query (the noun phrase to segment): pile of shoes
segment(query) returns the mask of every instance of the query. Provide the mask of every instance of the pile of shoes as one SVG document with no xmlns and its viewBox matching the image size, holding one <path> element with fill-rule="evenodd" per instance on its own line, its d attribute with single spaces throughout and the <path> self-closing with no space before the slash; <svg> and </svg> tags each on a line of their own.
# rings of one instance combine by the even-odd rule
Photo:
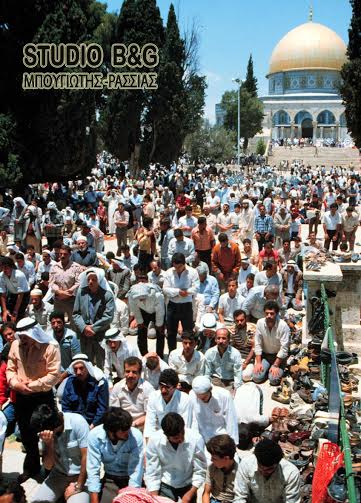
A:
<svg viewBox="0 0 361 503">
<path fill-rule="evenodd" d="M 304 258 L 305 266 L 306 270 L 313 271 L 320 271 L 321 269 L 328 261 L 333 260 L 333 257 L 327 252 L 311 247 L 306 247 L 304 251 Z"/>
<path fill-rule="evenodd" d="M 298 468 L 301 474 L 301 479 L 302 503 L 307 503 L 311 501 L 311 487 L 314 470 L 313 462 L 314 458 L 314 453 L 317 446 L 317 440 L 311 439 L 311 432 L 313 415 L 311 410 L 304 414 L 290 411 L 286 408 L 275 407 L 272 412 L 272 431 L 267 431 L 261 434 L 278 442 L 284 453 L 285 458 L 287 459 Z"/>
</svg>

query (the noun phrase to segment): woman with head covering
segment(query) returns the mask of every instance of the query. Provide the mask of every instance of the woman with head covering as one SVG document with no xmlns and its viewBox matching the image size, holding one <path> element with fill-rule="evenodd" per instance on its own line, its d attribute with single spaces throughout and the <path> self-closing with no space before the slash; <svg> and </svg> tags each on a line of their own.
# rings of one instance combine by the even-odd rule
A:
<svg viewBox="0 0 361 503">
<path fill-rule="evenodd" d="M 88 355 L 90 361 L 96 363 L 99 368 L 103 368 L 105 355 L 104 350 L 100 343 L 103 339 L 106 331 L 110 326 L 113 320 L 115 309 L 115 303 L 113 294 L 104 274 L 103 270 L 96 268 L 90 268 L 79 275 L 80 286 L 77 292 L 73 312 L 73 320 L 80 340 L 82 351 Z"/>
<path fill-rule="evenodd" d="M 25 243 L 26 231 L 27 226 L 26 223 L 26 213 L 27 205 L 22 197 L 15 197 L 13 201 L 14 205 L 12 215 L 12 221 L 14 229 L 14 241 L 21 241 L 23 245 Z"/>
<path fill-rule="evenodd" d="M 43 230 L 47 239 L 48 245 L 51 249 L 55 241 L 59 240 L 62 236 L 64 221 L 63 216 L 58 209 L 54 201 L 50 201 L 47 205 L 47 210 L 45 214 L 42 219 Z"/>
</svg>

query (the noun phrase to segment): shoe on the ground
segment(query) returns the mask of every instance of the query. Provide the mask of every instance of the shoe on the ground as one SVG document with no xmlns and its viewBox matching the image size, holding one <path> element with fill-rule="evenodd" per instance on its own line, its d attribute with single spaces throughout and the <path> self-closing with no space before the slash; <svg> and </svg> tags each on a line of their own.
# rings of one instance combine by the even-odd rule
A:
<svg viewBox="0 0 361 503">
<path fill-rule="evenodd" d="M 283 404 L 289 404 L 290 402 L 290 392 L 284 393 L 284 389 L 281 390 L 283 391 L 280 390 L 273 392 L 271 397 L 272 399 L 273 400 Z"/>
</svg>

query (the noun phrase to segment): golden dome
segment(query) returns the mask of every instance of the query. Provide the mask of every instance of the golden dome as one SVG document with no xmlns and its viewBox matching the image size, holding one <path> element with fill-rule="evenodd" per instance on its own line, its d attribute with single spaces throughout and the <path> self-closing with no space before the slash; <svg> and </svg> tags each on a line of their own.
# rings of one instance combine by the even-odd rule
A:
<svg viewBox="0 0 361 503">
<path fill-rule="evenodd" d="M 329 28 L 321 24 L 312 22 L 307 22 L 297 27 L 290 31 L 282 38 L 273 51 L 270 62 L 269 74 L 286 71 L 307 69 L 334 70 L 340 71 L 347 59 L 346 54 L 346 45 L 339 35 Z"/>
</svg>

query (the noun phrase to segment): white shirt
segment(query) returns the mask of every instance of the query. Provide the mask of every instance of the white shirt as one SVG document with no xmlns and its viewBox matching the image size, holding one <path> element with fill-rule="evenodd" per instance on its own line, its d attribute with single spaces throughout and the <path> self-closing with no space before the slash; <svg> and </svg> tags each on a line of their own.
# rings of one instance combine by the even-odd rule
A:
<svg viewBox="0 0 361 503">
<path fill-rule="evenodd" d="M 128 335 L 129 325 L 129 312 L 128 305 L 123 301 L 121 299 L 115 298 L 115 310 L 113 320 L 111 324 L 111 328 L 119 328 L 124 336 Z"/>
<path fill-rule="evenodd" d="M 144 430 L 144 437 L 148 438 L 161 428 L 161 421 L 166 414 L 170 412 L 175 412 L 179 414 L 183 417 L 186 427 L 191 427 L 193 418 L 192 415 L 192 409 L 189 396 L 187 394 L 176 389 L 171 399 L 168 403 L 165 402 L 159 389 L 151 393 L 148 402 L 148 406 Z"/>
<path fill-rule="evenodd" d="M 184 442 L 178 445 L 177 450 L 172 446 L 162 431 L 158 431 L 150 438 L 146 448 L 146 467 L 144 479 L 148 491 L 155 491 L 159 490 L 161 482 L 175 488 L 181 488 L 190 485 L 199 488 L 204 483 L 207 463 L 204 452 L 204 444 L 201 436 L 196 432 L 186 428 Z"/>
<path fill-rule="evenodd" d="M 330 212 L 326 212 L 323 217 L 323 222 L 325 225 L 327 230 L 336 230 L 338 224 L 341 224 L 341 217 L 340 215 L 337 211 L 334 216 Z"/>
<path fill-rule="evenodd" d="M 199 399 L 192 389 L 189 394 L 194 414 L 198 424 L 198 429 L 205 442 L 214 436 L 222 434 L 229 434 L 238 445 L 238 427 L 236 409 L 231 395 L 229 391 L 217 386 L 212 386 L 211 397 L 208 403 L 205 403 Z"/>
<path fill-rule="evenodd" d="M 236 309 L 241 309 L 244 299 L 238 292 L 234 298 L 230 297 L 228 293 L 222 294 L 219 299 L 219 309 L 223 309 L 223 315 L 224 319 L 233 320 L 233 314 Z"/>
<path fill-rule="evenodd" d="M 262 352 L 268 354 L 277 354 L 277 358 L 285 359 L 288 355 L 290 335 L 290 330 L 287 324 L 284 320 L 278 319 L 270 332 L 267 326 L 265 318 L 262 318 L 257 321 L 255 336 L 255 354 L 261 356 Z"/>
<path fill-rule="evenodd" d="M 245 271 L 242 267 L 241 267 L 239 271 L 238 282 L 239 286 L 240 285 L 246 282 L 246 281 L 248 274 L 252 273 L 253 274 L 257 274 L 258 270 L 254 265 L 250 264 L 249 265 Z"/>
<path fill-rule="evenodd" d="M 197 218 L 193 216 L 189 217 L 185 215 L 180 218 L 178 222 L 178 227 L 183 229 L 185 227 L 191 227 L 191 230 L 183 230 L 184 237 L 185 236 L 190 238 L 191 236 L 192 229 L 196 227 L 198 224 Z"/>
<path fill-rule="evenodd" d="M 30 289 L 24 273 L 17 269 L 14 269 L 11 274 L 10 278 L 3 272 L 0 273 L 0 293 L 6 293 L 8 292 L 12 294 L 24 293 L 29 291 Z"/>
<path fill-rule="evenodd" d="M 162 292 L 151 292 L 151 294 L 143 300 L 139 298 L 134 299 L 130 293 L 128 298 L 129 308 L 131 312 L 134 316 L 138 324 L 144 323 L 143 317 L 140 310 L 142 310 L 149 314 L 155 313 L 156 321 L 156 326 L 161 326 L 164 324 L 165 308 L 164 296 Z"/>
<path fill-rule="evenodd" d="M 191 359 L 188 363 L 183 354 L 183 348 L 177 348 L 170 353 L 168 361 L 169 367 L 177 372 L 180 381 L 184 381 L 191 385 L 194 378 L 195 377 L 203 374 L 204 355 L 195 349 Z"/>
<path fill-rule="evenodd" d="M 121 381 L 114 385 L 110 395 L 109 404 L 111 406 L 120 407 L 129 412 L 134 420 L 138 419 L 146 414 L 149 396 L 154 390 L 153 386 L 148 382 L 140 379 L 136 387 L 133 391 L 130 391 L 126 384 L 126 380 L 122 379 Z"/>
<path fill-rule="evenodd" d="M 237 416 L 238 424 L 243 423 L 249 424 L 254 423 L 265 428 L 269 425 L 269 416 L 263 414 L 262 408 L 263 396 L 261 388 L 252 382 L 246 382 L 240 387 L 236 391 L 234 399 L 234 404 Z"/>
<path fill-rule="evenodd" d="M 173 255 L 177 252 L 182 253 L 185 257 L 187 264 L 193 262 L 195 253 L 194 243 L 193 240 L 187 237 L 183 237 L 183 240 L 178 241 L 175 237 L 170 240 L 169 244 L 168 253 L 168 259 L 171 261 Z"/>
<path fill-rule="evenodd" d="M 185 303 L 192 302 L 192 297 L 199 292 L 200 284 L 198 273 L 195 269 L 186 266 L 180 277 L 173 267 L 167 270 L 164 276 L 163 290 L 168 299 L 175 303 Z M 184 290 L 188 292 L 187 297 L 182 297 L 178 294 L 180 290 Z"/>
</svg>

